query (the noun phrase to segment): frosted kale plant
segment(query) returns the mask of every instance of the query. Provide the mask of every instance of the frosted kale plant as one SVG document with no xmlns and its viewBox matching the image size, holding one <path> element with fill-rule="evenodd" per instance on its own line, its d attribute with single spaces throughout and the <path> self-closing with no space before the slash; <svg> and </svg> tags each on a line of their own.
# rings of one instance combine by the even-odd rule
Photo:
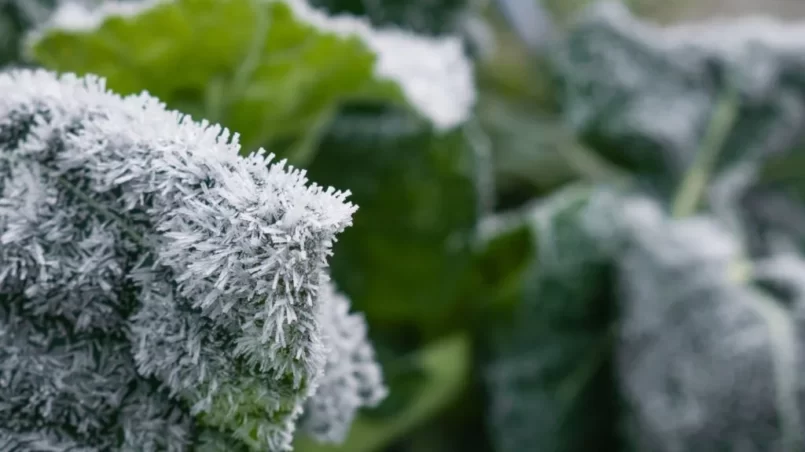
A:
<svg viewBox="0 0 805 452">
<path fill-rule="evenodd" d="M 350 225 L 355 206 L 346 201 L 347 193 L 308 184 L 304 172 L 275 162 L 261 150 L 240 158 L 237 134 L 170 110 L 147 93 L 123 98 L 105 90 L 102 78 L 59 76 L 45 70 L 0 72 L 0 435 L 0 450 L 40 451 L 161 450 L 289 450 L 295 426 L 306 405 L 344 407 L 344 413 L 312 408 L 309 418 L 345 430 L 356 408 L 381 398 L 384 390 L 363 330 L 348 326 L 359 321 L 347 315 L 347 300 L 333 298 L 325 270 L 335 236 Z M 340 384 L 356 393 L 339 392 L 342 402 L 326 399 Z M 340 365 L 355 368 L 355 377 L 345 376 Z M 333 364 L 332 353 L 353 358 Z M 350 337 L 337 336 L 344 327 L 350 329 Z"/>
<path fill-rule="evenodd" d="M 337 293 L 331 284 L 326 284 L 321 287 L 320 294 L 321 306 L 318 315 L 329 350 L 327 354 L 324 375 L 314 396 L 308 399 L 302 425 L 313 437 L 325 442 L 339 443 L 345 439 L 350 425 L 358 409 L 363 406 L 374 406 L 386 396 L 386 390 L 382 383 L 381 370 L 374 357 L 374 351 L 367 339 L 367 324 L 361 315 L 349 313 L 350 303 L 344 295 Z"/>
</svg>

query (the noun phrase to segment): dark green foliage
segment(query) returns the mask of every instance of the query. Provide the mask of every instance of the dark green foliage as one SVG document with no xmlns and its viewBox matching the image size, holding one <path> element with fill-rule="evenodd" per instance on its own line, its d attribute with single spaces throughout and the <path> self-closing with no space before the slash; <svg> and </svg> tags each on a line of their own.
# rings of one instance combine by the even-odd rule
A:
<svg viewBox="0 0 805 452">
<path fill-rule="evenodd" d="M 514 311 L 513 319 L 487 335 L 491 356 L 484 367 L 489 393 L 489 416 L 496 451 L 511 451 L 544 449 L 560 452 L 571 452 L 589 450 L 618 450 L 616 422 L 618 397 L 614 384 L 614 370 L 612 365 L 616 312 L 608 263 L 601 247 L 585 228 L 584 217 L 590 191 L 576 188 L 556 194 L 554 198 L 525 213 L 522 220 L 536 242 L 534 258 L 526 272 L 521 304 Z"/>
<path fill-rule="evenodd" d="M 477 160 L 462 128 L 438 135 L 426 124 L 400 113 L 388 112 L 382 115 L 354 112 L 342 115 L 322 142 L 316 158 L 309 167 L 310 175 L 325 184 L 349 189 L 355 202 L 361 206 L 356 214 L 353 227 L 339 239 L 332 262 L 335 281 L 373 321 L 391 326 L 414 323 L 421 326 L 443 329 L 454 309 L 458 294 L 469 270 L 470 243 L 478 214 L 476 178 Z"/>
<path fill-rule="evenodd" d="M 332 13 L 346 13 L 366 17 L 373 25 L 380 26 L 392 25 L 421 34 L 432 35 L 446 34 L 457 30 L 459 15 L 466 6 L 468 0 L 312 0 L 311 3 Z"/>
</svg>

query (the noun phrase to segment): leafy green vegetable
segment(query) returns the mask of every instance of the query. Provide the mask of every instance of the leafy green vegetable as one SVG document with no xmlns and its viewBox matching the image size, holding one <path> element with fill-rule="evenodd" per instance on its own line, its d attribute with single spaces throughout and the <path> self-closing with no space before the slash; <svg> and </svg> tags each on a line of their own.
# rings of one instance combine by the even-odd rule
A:
<svg viewBox="0 0 805 452">
<path fill-rule="evenodd" d="M 790 305 L 750 285 L 745 271 L 736 272 L 745 256 L 740 242 L 732 232 L 711 216 L 671 219 L 649 198 L 623 200 L 613 208 L 625 245 L 613 255 L 617 264 L 620 313 L 617 346 L 618 383 L 625 401 L 626 429 L 633 450 L 671 451 L 756 450 L 802 451 L 802 405 L 800 382 L 805 366 L 801 356 L 801 333 Z"/>
<path fill-rule="evenodd" d="M 495 164 L 497 188 L 504 192 L 522 191 L 545 192 L 575 177 L 574 169 L 568 162 L 566 149 L 576 145 L 573 139 L 555 119 L 526 104 L 513 102 L 501 96 L 487 96 L 479 102 L 478 114 L 492 141 L 492 147 L 495 153 Z"/>
<path fill-rule="evenodd" d="M 614 3 L 604 3 L 588 11 L 561 42 L 554 57 L 565 118 L 588 144 L 612 160 L 637 172 L 665 194 L 674 191 L 698 152 L 718 105 L 727 93 L 735 92 L 734 121 L 723 136 L 723 150 L 712 165 L 715 176 L 738 162 L 761 161 L 771 156 L 787 152 L 801 144 L 800 130 L 805 124 L 805 103 L 801 94 L 805 88 L 802 82 L 802 38 L 805 34 L 801 26 L 747 19 L 729 23 L 660 27 L 636 19 L 623 7 Z"/>
<path fill-rule="evenodd" d="M 246 150 L 265 144 L 297 165 L 307 167 L 318 183 L 351 190 L 360 209 L 353 229 L 338 244 L 333 262 L 336 284 L 363 308 L 371 321 L 402 323 L 421 320 L 425 328 L 446 319 L 468 270 L 469 238 L 478 214 L 477 157 L 463 126 L 475 98 L 470 65 L 455 38 L 427 39 L 395 31 L 374 30 L 352 17 L 328 17 L 293 0 L 179 0 L 157 3 L 127 16 L 109 6 L 101 8 L 99 26 L 75 32 L 57 12 L 52 24 L 31 38 L 33 53 L 44 65 L 63 71 L 92 72 L 107 76 L 110 88 L 125 93 L 147 89 L 170 106 L 225 125 L 240 134 Z M 363 105 L 394 104 L 401 107 L 390 116 L 372 112 L 361 116 L 342 114 L 342 103 Z"/>
<path fill-rule="evenodd" d="M 360 206 L 350 230 L 339 238 L 332 260 L 333 275 L 340 288 L 349 294 L 355 306 L 362 310 L 374 325 L 400 325 L 412 322 L 423 328 L 443 332 L 470 267 L 470 243 L 478 213 L 477 163 L 473 150 L 463 128 L 439 135 L 427 124 L 398 112 L 353 111 L 343 114 L 324 138 L 318 155 L 309 168 L 310 175 L 320 183 L 348 189 L 352 192 L 351 199 Z"/>
<path fill-rule="evenodd" d="M 77 6 L 68 4 L 55 13 L 51 23 L 31 36 L 28 46 L 36 60 L 51 69 L 80 73 L 93 73 L 107 77 L 109 89 L 124 94 L 146 90 L 173 108 L 213 122 L 220 122 L 239 134 L 246 150 L 273 143 L 275 151 L 302 152 L 301 163 L 310 157 L 311 131 L 321 129 L 341 102 L 348 100 L 392 102 L 412 108 L 441 128 L 454 126 L 466 116 L 473 101 L 470 69 L 457 42 L 449 40 L 433 41 L 397 32 L 376 31 L 353 17 L 331 18 L 296 0 L 179 0 L 170 2 L 143 2 L 137 9 L 110 2 L 93 12 L 75 13 Z M 431 85 L 423 85 L 420 78 L 426 78 Z M 76 16 L 90 18 L 78 22 Z"/>
<path fill-rule="evenodd" d="M 498 326 L 494 334 L 486 333 L 490 342 L 485 370 L 490 403 L 488 415 L 496 451 L 547 450 L 562 452 L 595 450 L 617 450 L 614 425 L 617 399 L 611 366 L 614 308 L 610 293 L 611 275 L 603 250 L 586 229 L 585 218 L 590 191 L 583 187 L 572 187 L 561 191 L 537 206 L 522 219 L 533 234 L 536 250 L 530 269 L 523 275 L 526 280 L 521 303 L 510 320 Z"/>
</svg>

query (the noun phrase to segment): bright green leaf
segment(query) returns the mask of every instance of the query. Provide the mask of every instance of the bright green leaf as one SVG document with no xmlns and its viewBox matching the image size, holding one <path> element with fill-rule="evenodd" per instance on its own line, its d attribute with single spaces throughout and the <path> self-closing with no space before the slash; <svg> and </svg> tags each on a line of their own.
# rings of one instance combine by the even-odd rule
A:
<svg viewBox="0 0 805 452">
<path fill-rule="evenodd" d="M 417 112 L 441 130 L 463 122 L 474 102 L 471 68 L 455 38 L 431 40 L 396 31 L 374 30 L 366 23 L 351 17 L 330 17 L 298 0 L 166 0 L 145 2 L 135 6 L 110 1 L 95 12 L 83 12 L 70 2 L 58 10 L 49 24 L 29 37 L 29 49 L 37 61 L 51 69 L 66 72 L 93 73 L 106 77 L 109 88 L 125 95 L 146 90 L 173 108 L 224 125 L 241 135 L 241 142 L 248 151 L 278 141 L 306 149 L 312 144 L 295 144 L 329 117 L 342 101 L 361 100 L 397 103 Z"/>
</svg>

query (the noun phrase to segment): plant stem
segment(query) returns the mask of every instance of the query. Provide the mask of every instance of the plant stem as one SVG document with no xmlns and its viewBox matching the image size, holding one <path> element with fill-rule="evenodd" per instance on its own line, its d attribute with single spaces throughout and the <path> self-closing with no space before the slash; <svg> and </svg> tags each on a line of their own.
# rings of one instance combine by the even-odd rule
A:
<svg viewBox="0 0 805 452">
<path fill-rule="evenodd" d="M 726 140 L 736 121 L 739 108 L 737 91 L 730 85 L 720 97 L 700 147 L 693 163 L 687 172 L 674 199 L 672 206 L 672 215 L 677 218 L 691 215 L 695 212 L 706 189 L 708 180 L 717 162 Z"/>
</svg>

